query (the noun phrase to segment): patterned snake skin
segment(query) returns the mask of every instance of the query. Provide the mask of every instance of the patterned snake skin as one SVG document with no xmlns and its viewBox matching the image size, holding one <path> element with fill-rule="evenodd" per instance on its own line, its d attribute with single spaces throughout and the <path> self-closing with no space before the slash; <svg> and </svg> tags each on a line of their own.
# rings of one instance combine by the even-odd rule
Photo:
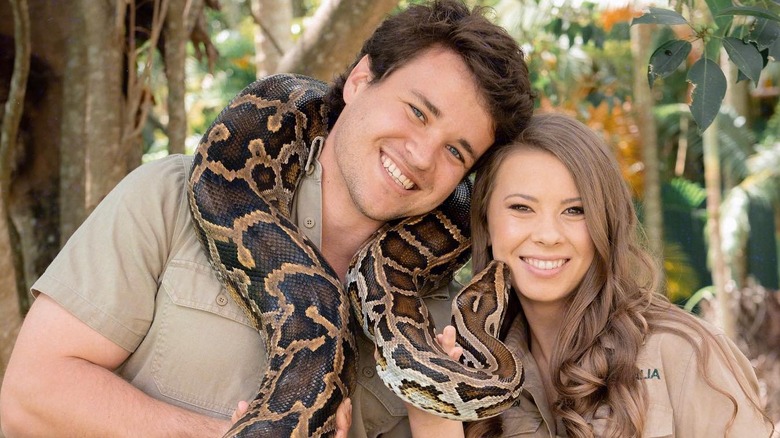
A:
<svg viewBox="0 0 780 438">
<path fill-rule="evenodd" d="M 356 320 L 375 342 L 381 355 L 377 368 L 385 384 L 406 401 L 442 416 L 466 421 L 496 415 L 513 404 L 520 391 L 523 376 L 521 363 L 496 338 L 508 296 L 508 270 L 503 264 L 494 263 L 461 292 L 453 304 L 453 322 L 458 332 L 458 343 L 464 347 L 464 364 L 451 360 L 435 340 L 435 334 L 421 297 L 444 284 L 467 259 L 470 183 L 464 181 L 442 206 L 429 214 L 389 224 L 378 231 L 351 262 L 346 290 L 316 247 L 289 220 L 296 187 L 307 168 L 310 147 L 321 147 L 327 134 L 327 108 L 322 99 L 328 88 L 324 83 L 298 75 L 277 75 L 252 83 L 230 102 L 204 135 L 196 151 L 189 183 L 189 201 L 196 232 L 220 280 L 266 338 L 268 368 L 248 411 L 225 436 L 232 437 L 330 436 L 335 429 L 335 412 L 341 401 L 351 393 L 356 381 L 357 350 L 352 329 Z"/>
</svg>

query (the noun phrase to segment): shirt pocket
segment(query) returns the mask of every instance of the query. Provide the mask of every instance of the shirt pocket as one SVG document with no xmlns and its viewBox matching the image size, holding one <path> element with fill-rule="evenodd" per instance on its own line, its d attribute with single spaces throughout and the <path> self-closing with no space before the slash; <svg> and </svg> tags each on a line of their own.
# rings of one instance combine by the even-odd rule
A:
<svg viewBox="0 0 780 438">
<path fill-rule="evenodd" d="M 674 437 L 674 416 L 671 407 L 664 405 L 651 403 L 648 408 L 647 422 L 643 436 L 650 438 Z"/>
<path fill-rule="evenodd" d="M 524 437 L 545 436 L 541 434 L 542 430 L 543 418 L 541 414 L 533 403 L 522 398 L 520 405 L 513 407 L 501 414 L 501 418 L 503 430 L 502 437 Z"/>
<path fill-rule="evenodd" d="M 162 278 L 155 319 L 156 333 L 151 364 L 151 372 L 156 388 L 163 397 L 172 400 L 174 404 L 222 416 L 230 416 L 239 400 L 252 400 L 256 394 L 267 363 L 263 338 L 252 326 L 247 316 L 219 282 L 210 267 L 195 263 L 175 260 L 170 262 Z"/>
</svg>

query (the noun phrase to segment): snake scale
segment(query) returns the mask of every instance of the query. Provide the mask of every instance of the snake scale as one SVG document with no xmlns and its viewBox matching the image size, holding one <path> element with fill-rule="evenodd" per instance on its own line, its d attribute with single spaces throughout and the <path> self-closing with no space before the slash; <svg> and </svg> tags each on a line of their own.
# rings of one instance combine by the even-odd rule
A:
<svg viewBox="0 0 780 438">
<path fill-rule="evenodd" d="M 473 279 L 453 303 L 453 322 L 458 332 L 458 343 L 464 347 L 463 364 L 449 358 L 437 342 L 422 296 L 447 282 L 453 272 L 467 260 L 471 184 L 466 180 L 440 207 L 429 214 L 385 224 L 353 258 L 345 288 L 318 250 L 290 220 L 295 190 L 307 167 L 310 148 L 321 146 L 328 132 L 328 109 L 323 99 L 328 87 L 318 80 L 284 73 L 257 81 L 242 90 L 214 120 L 196 149 L 188 186 L 189 204 L 197 235 L 219 279 L 266 339 L 269 366 L 247 413 L 227 432 L 226 437 L 330 436 L 335 429 L 335 412 L 341 401 L 351 393 L 356 381 L 357 351 L 352 327 L 360 324 L 379 350 L 378 373 L 388 387 L 406 401 L 441 416 L 468 421 L 499 414 L 517 399 L 523 379 L 522 365 L 496 338 L 509 292 L 507 267 L 496 262 Z"/>
</svg>

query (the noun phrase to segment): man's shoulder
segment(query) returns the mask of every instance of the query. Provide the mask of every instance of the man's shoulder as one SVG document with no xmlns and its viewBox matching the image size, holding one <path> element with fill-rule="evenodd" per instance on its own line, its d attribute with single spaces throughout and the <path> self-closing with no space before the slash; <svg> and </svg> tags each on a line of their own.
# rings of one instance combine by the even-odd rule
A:
<svg viewBox="0 0 780 438">
<path fill-rule="evenodd" d="M 128 176 L 133 175 L 140 177 L 155 177 L 159 178 L 166 175 L 172 175 L 182 177 L 187 176 L 191 167 L 193 159 L 193 155 L 173 154 L 146 162 L 132 171 Z"/>
</svg>

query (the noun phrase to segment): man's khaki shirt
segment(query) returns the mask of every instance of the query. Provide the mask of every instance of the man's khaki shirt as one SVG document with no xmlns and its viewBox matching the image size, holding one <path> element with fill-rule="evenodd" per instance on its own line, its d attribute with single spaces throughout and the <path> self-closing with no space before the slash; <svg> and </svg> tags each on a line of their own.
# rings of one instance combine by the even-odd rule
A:
<svg viewBox="0 0 780 438">
<path fill-rule="evenodd" d="M 192 157 L 174 155 L 142 166 L 130 174 L 103 201 L 69 241 L 41 278 L 33 286 L 33 294 L 45 293 L 86 324 L 132 354 L 116 372 L 133 385 L 156 399 L 210 416 L 229 419 L 239 400 L 251 400 L 255 396 L 266 365 L 266 353 L 262 338 L 216 277 L 196 236 L 187 203 L 186 188 Z M 358 384 L 352 398 L 353 412 L 350 437 L 391 437 L 410 436 L 405 406 L 376 376 L 372 344 L 362 333 L 358 338 L 359 351 Z M 295 220 L 302 231 L 318 246 L 321 241 L 321 167 L 316 162 L 313 171 L 304 177 L 296 197 Z M 425 300 L 438 328 L 447 325 L 450 314 L 450 295 L 458 286 L 452 285 Z"/>
</svg>

